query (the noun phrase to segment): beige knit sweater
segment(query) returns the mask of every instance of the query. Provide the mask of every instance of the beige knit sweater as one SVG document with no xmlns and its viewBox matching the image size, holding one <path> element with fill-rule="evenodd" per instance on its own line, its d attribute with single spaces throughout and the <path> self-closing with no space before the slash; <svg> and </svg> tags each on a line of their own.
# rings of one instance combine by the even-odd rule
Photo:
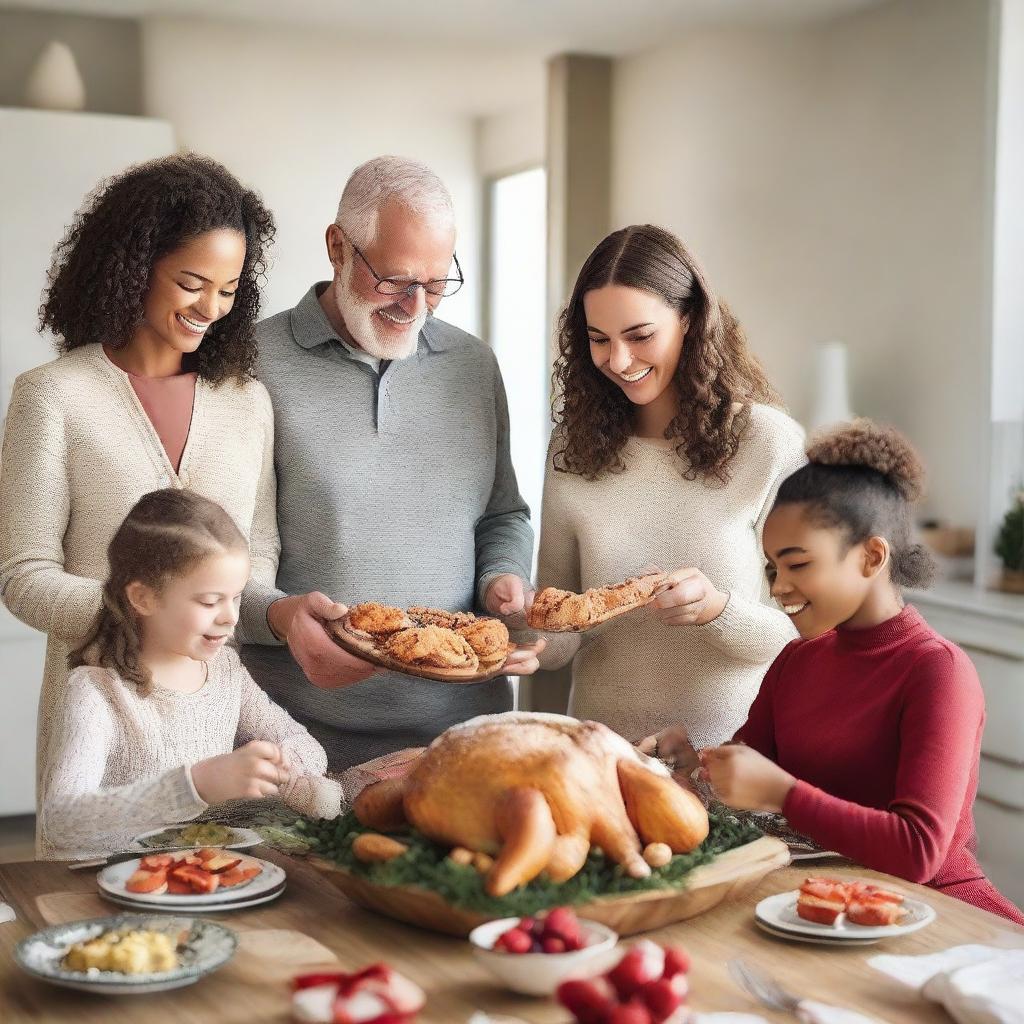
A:
<svg viewBox="0 0 1024 1024">
<path fill-rule="evenodd" d="M 185 694 L 157 686 L 147 697 L 108 668 L 76 668 L 65 682 L 65 698 L 57 704 L 50 722 L 49 760 L 42 769 L 40 833 L 48 859 L 76 859 L 130 849 L 133 837 L 144 831 L 195 818 L 208 807 L 194 787 L 190 768 L 200 761 L 224 754 L 254 739 L 278 743 L 289 765 L 290 780 L 280 796 L 299 812 L 334 817 L 341 808 L 341 785 L 324 778 L 328 759 L 320 744 L 262 691 L 242 665 L 235 650 L 227 646 L 208 665 L 208 680 L 197 693 Z"/>
<path fill-rule="evenodd" d="M 769 596 L 761 544 L 762 528 L 780 482 L 804 462 L 803 431 L 790 417 L 772 407 L 755 405 L 726 485 L 684 479 L 676 453 L 668 442 L 631 438 L 622 453 L 626 471 L 593 481 L 553 470 L 549 450 L 541 522 L 538 585 L 578 591 L 622 580 L 653 563 L 668 571 L 683 567 L 698 567 L 730 600 L 720 616 L 704 626 L 665 626 L 646 610 L 636 611 L 585 634 L 549 637 L 542 667 L 553 668 L 573 658 L 570 714 L 603 722 L 634 742 L 674 722 L 684 722 L 697 747 L 723 742 L 743 723 L 768 665 L 797 632 Z"/>
<path fill-rule="evenodd" d="M 102 581 L 107 573 L 106 546 L 133 505 L 146 492 L 165 487 L 188 487 L 224 506 L 250 541 L 254 578 L 272 585 L 278 553 L 272 410 L 267 390 L 258 382 L 212 386 L 201 379 L 197 382 L 191 428 L 177 474 L 125 373 L 108 360 L 99 344 L 81 347 L 17 378 L 7 416 L 0 472 L 0 598 L 13 614 L 27 624 L 48 634 L 45 671 L 41 696 L 37 752 L 37 800 L 54 706 L 63 696 L 68 650 L 84 637 L 100 605 Z"/>
</svg>

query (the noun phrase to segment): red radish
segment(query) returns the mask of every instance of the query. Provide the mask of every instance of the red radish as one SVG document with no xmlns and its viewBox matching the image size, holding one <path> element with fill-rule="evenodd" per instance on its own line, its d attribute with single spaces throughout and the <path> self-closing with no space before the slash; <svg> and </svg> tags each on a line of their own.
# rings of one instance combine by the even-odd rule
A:
<svg viewBox="0 0 1024 1024">
<path fill-rule="evenodd" d="M 520 954 L 530 952 L 532 945 L 532 939 L 530 935 L 518 928 L 512 928 L 501 935 L 495 943 L 493 947 L 502 949 L 509 953 Z"/>
<path fill-rule="evenodd" d="M 664 977 L 670 978 L 678 974 L 684 974 L 688 973 L 692 965 L 691 959 L 688 953 L 680 947 L 665 947 L 664 951 L 665 961 L 663 973 Z"/>
<path fill-rule="evenodd" d="M 655 1022 L 663 1022 L 683 1004 L 688 990 L 688 984 L 685 975 L 677 974 L 671 978 L 660 978 L 648 983 L 642 990 L 643 999 Z"/>
<path fill-rule="evenodd" d="M 649 1011 L 643 1003 L 630 1001 L 632 1002 L 621 1004 L 611 1010 L 606 1019 L 608 1024 L 652 1024 L 652 1017 Z"/>
<path fill-rule="evenodd" d="M 544 937 L 554 937 L 562 939 L 566 944 L 566 948 L 581 948 L 583 937 L 579 921 L 574 912 L 567 907 L 555 907 L 544 917 Z"/>
<path fill-rule="evenodd" d="M 571 1012 L 581 1024 L 602 1024 L 611 1008 L 615 1005 L 616 999 L 615 993 L 610 984 L 601 977 L 596 979 L 571 979 L 560 984 L 556 991 L 556 997 L 559 1003 Z"/>
<path fill-rule="evenodd" d="M 544 953 L 552 954 L 565 952 L 566 948 L 564 940 L 554 936 L 550 936 L 541 940 L 541 948 Z"/>
<path fill-rule="evenodd" d="M 662 948 L 648 940 L 641 940 L 627 951 L 621 960 L 606 976 L 615 988 L 621 999 L 627 1000 L 648 982 L 662 976 L 665 958 Z"/>
</svg>

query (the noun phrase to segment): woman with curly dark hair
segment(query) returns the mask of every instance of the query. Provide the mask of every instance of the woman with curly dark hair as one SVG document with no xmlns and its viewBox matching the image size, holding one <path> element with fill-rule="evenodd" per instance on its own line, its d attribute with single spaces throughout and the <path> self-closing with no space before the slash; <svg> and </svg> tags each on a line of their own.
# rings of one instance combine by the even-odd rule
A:
<svg viewBox="0 0 1024 1024">
<path fill-rule="evenodd" d="M 556 423 L 549 453 L 541 522 L 539 585 L 577 591 L 622 580 L 653 564 L 669 570 L 654 603 L 589 635 L 582 647 L 562 638 L 550 645 L 544 668 L 574 658 L 571 713 L 603 722 L 635 741 L 681 720 L 702 746 L 724 741 L 742 724 L 765 670 L 794 632 L 781 608 L 771 607 L 761 552 L 761 529 L 779 483 L 803 461 L 802 430 L 787 416 L 727 305 L 714 294 L 693 254 L 671 232 L 641 224 L 612 233 L 597 246 L 583 266 L 559 323 L 559 354 L 555 367 Z"/>
<path fill-rule="evenodd" d="M 225 507 L 250 543 L 254 572 L 277 561 L 272 409 L 266 389 L 253 378 L 260 281 L 274 232 L 273 219 L 256 193 L 242 186 L 223 166 L 205 157 L 185 153 L 140 164 L 105 182 L 91 195 L 55 251 L 40 316 L 41 327 L 56 334 L 60 358 L 21 375 L 15 383 L 7 417 L 0 481 L 0 597 L 19 619 L 49 635 L 39 723 L 39 760 L 43 758 L 51 712 L 66 679 L 68 651 L 82 640 L 101 605 L 107 545 L 132 506 L 145 493 L 164 487 L 187 487 Z"/>
</svg>

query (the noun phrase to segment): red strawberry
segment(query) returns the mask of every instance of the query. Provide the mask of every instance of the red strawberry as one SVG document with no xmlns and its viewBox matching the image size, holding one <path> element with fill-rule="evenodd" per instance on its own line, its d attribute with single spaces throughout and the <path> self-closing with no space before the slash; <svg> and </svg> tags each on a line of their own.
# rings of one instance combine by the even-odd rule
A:
<svg viewBox="0 0 1024 1024">
<path fill-rule="evenodd" d="M 622 1004 L 613 1008 L 606 1018 L 607 1024 L 653 1024 L 652 1017 L 650 1013 L 643 1003 L 631 1001 L 627 1004 Z"/>
<path fill-rule="evenodd" d="M 512 928 L 500 936 L 495 945 L 510 953 L 519 954 L 531 952 L 532 940 L 530 935 L 518 928 Z"/>
<path fill-rule="evenodd" d="M 648 982 L 662 976 L 665 957 L 661 947 L 648 940 L 642 940 L 629 949 L 618 963 L 606 976 L 612 984 L 622 1000 L 627 1000 Z"/>
<path fill-rule="evenodd" d="M 556 997 L 559 1003 L 571 1012 L 580 1024 L 604 1024 L 610 1009 L 614 1006 L 615 993 L 604 979 L 572 979 L 561 983 L 556 990 Z"/>
<path fill-rule="evenodd" d="M 663 977 L 670 978 L 678 974 L 685 974 L 690 971 L 692 964 L 689 954 L 680 947 L 665 947 L 664 952 L 665 959 Z"/>
<path fill-rule="evenodd" d="M 566 951 L 566 946 L 565 941 L 552 935 L 543 939 L 541 945 L 544 953 L 562 953 Z"/>
<path fill-rule="evenodd" d="M 643 999 L 655 1022 L 663 1022 L 683 1004 L 688 990 L 688 984 L 685 975 L 678 974 L 671 978 L 660 978 L 648 983 L 642 990 Z"/>
</svg>

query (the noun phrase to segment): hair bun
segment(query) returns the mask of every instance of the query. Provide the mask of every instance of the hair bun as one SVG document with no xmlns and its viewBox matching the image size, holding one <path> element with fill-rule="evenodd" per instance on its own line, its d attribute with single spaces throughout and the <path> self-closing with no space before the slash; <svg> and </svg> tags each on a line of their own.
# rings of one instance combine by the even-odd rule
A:
<svg viewBox="0 0 1024 1024">
<path fill-rule="evenodd" d="M 842 466 L 862 466 L 876 471 L 895 487 L 903 498 L 914 503 L 923 495 L 925 474 L 921 460 L 909 442 L 895 428 L 880 426 L 867 419 L 858 419 L 815 437 L 808 446 L 807 455 L 810 462 L 823 465 Z"/>
</svg>

